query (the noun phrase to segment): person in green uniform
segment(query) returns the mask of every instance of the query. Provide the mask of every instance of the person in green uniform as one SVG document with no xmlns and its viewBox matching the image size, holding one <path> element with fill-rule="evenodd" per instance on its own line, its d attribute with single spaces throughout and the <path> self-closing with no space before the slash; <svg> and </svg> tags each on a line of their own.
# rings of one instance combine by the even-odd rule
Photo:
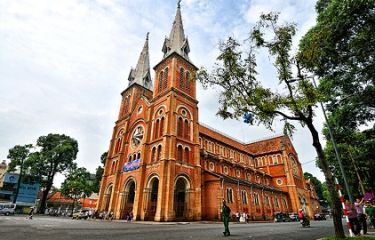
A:
<svg viewBox="0 0 375 240">
<path fill-rule="evenodd" d="M 222 218 L 224 225 L 225 231 L 223 232 L 224 236 L 230 236 L 229 225 L 230 214 L 231 210 L 226 204 L 225 200 L 223 200 L 222 214 Z"/>
</svg>

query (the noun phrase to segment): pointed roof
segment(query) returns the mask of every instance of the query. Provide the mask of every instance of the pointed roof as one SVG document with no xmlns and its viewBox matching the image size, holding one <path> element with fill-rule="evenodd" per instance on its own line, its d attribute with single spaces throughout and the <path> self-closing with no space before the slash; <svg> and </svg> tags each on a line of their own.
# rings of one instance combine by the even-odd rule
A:
<svg viewBox="0 0 375 240">
<path fill-rule="evenodd" d="M 164 53 L 164 58 L 165 58 L 172 53 L 175 52 L 177 53 L 186 59 L 189 60 L 188 54 L 190 51 L 190 49 L 187 37 L 185 37 L 181 14 L 180 5 L 181 0 L 178 1 L 178 2 L 176 14 L 173 24 L 172 29 L 170 33 L 169 38 L 165 38 L 164 44 L 163 45 L 162 50 Z"/>
<path fill-rule="evenodd" d="M 146 40 L 144 46 L 140 55 L 135 69 L 131 68 L 128 79 L 129 81 L 129 86 L 130 86 L 135 83 L 144 87 L 150 90 L 152 90 L 152 84 L 150 72 L 149 51 L 148 38 L 149 40 L 149 33 L 147 33 L 146 38 Z"/>
</svg>

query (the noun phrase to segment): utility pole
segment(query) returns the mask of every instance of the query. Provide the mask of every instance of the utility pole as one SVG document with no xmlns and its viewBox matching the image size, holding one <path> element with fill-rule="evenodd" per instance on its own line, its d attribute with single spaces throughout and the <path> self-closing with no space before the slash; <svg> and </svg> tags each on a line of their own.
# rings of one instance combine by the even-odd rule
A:
<svg viewBox="0 0 375 240">
<path fill-rule="evenodd" d="M 319 101 L 320 104 L 322 109 L 327 126 L 329 132 L 330 138 L 332 142 L 335 153 L 336 158 L 339 164 L 340 169 L 344 182 L 345 187 L 349 198 L 350 202 L 353 203 L 353 198 L 349 187 L 344 169 L 342 163 L 337 147 L 330 125 L 328 121 L 328 120 L 325 109 L 322 102 Z M 317 88 L 317 86 L 314 77 L 311 77 L 312 79 L 313 84 L 315 88 L 316 90 Z"/>
</svg>

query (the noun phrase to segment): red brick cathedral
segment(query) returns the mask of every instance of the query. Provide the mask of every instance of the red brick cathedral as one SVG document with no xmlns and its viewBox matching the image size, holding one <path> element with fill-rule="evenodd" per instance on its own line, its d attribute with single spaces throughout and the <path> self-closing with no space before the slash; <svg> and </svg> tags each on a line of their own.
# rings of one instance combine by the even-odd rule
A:
<svg viewBox="0 0 375 240">
<path fill-rule="evenodd" d="M 131 70 L 128 78 L 129 86 L 121 93 L 122 99 L 118 118 L 114 128 L 99 194 L 99 199 L 97 207 L 99 211 L 112 211 L 116 219 L 124 219 L 130 211 L 136 220 L 163 221 L 191 221 L 205 219 L 219 219 L 222 200 L 225 198 L 233 212 L 247 213 L 252 220 L 272 219 L 275 212 L 296 212 L 303 207 L 310 216 L 320 209 L 314 187 L 304 179 L 302 169 L 296 152 L 288 136 L 281 136 L 250 143 L 243 143 L 205 125 L 198 121 L 198 102 L 196 96 L 196 82 L 192 79 L 198 69 L 189 58 L 190 49 L 188 39 L 185 35 L 182 22 L 179 3 L 169 38 L 165 39 L 162 49 L 164 56 L 155 67 L 155 79 L 151 80 L 148 46 L 148 35 L 135 69 Z"/>
</svg>

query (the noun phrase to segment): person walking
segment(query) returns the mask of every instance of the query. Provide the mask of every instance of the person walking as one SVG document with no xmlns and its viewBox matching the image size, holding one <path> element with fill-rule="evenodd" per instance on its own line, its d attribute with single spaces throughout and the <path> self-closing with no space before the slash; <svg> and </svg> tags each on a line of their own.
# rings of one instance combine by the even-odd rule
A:
<svg viewBox="0 0 375 240">
<path fill-rule="evenodd" d="M 362 234 L 367 234 L 367 226 L 366 215 L 364 213 L 364 198 L 361 199 L 357 198 L 355 203 L 354 204 L 357 212 L 359 224 L 360 224 L 362 230 L 361 231 Z"/>
<path fill-rule="evenodd" d="M 222 213 L 222 220 L 224 225 L 225 231 L 223 232 L 224 236 L 230 236 L 229 226 L 229 222 L 231 209 L 226 205 L 226 201 L 224 200 L 223 200 Z"/>
<path fill-rule="evenodd" d="M 358 219 L 358 215 L 356 209 L 352 203 L 348 200 L 345 200 L 345 205 L 346 215 L 348 216 L 351 227 L 351 229 L 354 235 L 359 236 L 360 234 L 360 229 L 361 231 L 360 225 Z"/>
<path fill-rule="evenodd" d="M 28 219 L 32 220 L 33 219 L 34 207 L 30 207 L 30 210 L 28 216 L 29 214 Z"/>
</svg>

